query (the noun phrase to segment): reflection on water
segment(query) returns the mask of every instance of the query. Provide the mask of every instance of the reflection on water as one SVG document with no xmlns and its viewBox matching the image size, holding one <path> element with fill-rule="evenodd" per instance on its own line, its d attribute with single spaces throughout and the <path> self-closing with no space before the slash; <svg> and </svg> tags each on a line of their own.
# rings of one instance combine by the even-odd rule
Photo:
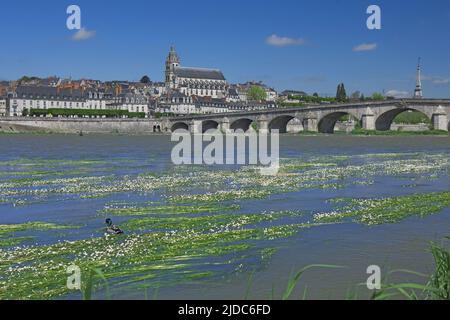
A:
<svg viewBox="0 0 450 320">
<path fill-rule="evenodd" d="M 366 280 L 366 267 L 377 263 L 386 271 L 399 268 L 427 272 L 433 267 L 428 249 L 429 242 L 450 235 L 449 155 L 450 139 L 446 137 L 370 137 L 330 136 L 312 137 L 286 136 L 281 138 L 281 171 L 276 177 L 260 176 L 256 167 L 239 167 L 173 166 L 170 162 L 171 144 L 168 136 L 90 136 L 52 135 L 32 136 L 0 136 L 0 254 L 4 264 L 0 265 L 0 297 L 5 298 L 79 298 L 81 294 L 68 292 L 60 283 L 65 283 L 65 267 L 74 262 L 84 269 L 100 267 L 107 278 L 113 298 L 149 298 L 157 290 L 159 299 L 170 298 L 244 298 L 246 290 L 251 287 L 249 298 L 280 298 L 291 272 L 311 264 L 330 264 L 346 266 L 342 269 L 309 271 L 299 287 L 298 298 L 307 283 L 309 298 L 344 298 L 349 289 Z M 103 222 L 109 216 L 127 232 L 123 237 L 104 237 Z M 105 288 L 99 287 L 99 297 L 105 294 Z M 370 294 L 362 289 L 362 297 Z"/>
</svg>

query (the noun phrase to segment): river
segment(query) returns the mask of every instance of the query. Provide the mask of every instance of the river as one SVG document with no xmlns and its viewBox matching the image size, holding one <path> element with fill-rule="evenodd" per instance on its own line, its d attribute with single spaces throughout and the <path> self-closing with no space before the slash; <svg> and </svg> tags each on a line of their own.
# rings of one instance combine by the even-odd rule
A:
<svg viewBox="0 0 450 320">
<path fill-rule="evenodd" d="M 109 284 L 97 279 L 95 298 L 154 299 L 268 299 L 281 297 L 292 273 L 312 264 L 335 265 L 343 268 L 312 268 L 304 274 L 291 298 L 326 299 L 342 299 L 357 291 L 360 298 L 368 298 L 372 292 L 359 284 L 366 282 L 368 265 L 379 265 L 384 275 L 396 269 L 406 269 L 429 274 L 433 269 L 433 261 L 429 250 L 431 241 L 441 242 L 443 238 L 450 235 L 450 159 L 450 138 L 433 136 L 388 137 L 324 136 L 282 136 L 280 141 L 281 171 L 277 177 L 262 177 L 251 167 L 236 168 L 197 166 L 173 166 L 169 157 L 173 146 L 169 136 L 71 135 L 1 135 L 0 143 L 0 254 L 6 263 L 0 266 L 0 298 L 79 299 L 82 294 L 65 289 L 66 267 L 73 263 L 84 269 L 96 267 L 102 270 Z M 123 228 L 126 235 L 105 238 L 103 226 L 106 216 Z M 415 276 L 395 272 L 389 279 L 393 281 L 424 281 Z"/>
</svg>

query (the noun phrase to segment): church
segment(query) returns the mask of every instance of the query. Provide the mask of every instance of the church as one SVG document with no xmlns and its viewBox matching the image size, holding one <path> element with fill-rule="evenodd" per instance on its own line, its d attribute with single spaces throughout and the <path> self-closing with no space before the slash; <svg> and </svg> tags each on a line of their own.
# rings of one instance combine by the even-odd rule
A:
<svg viewBox="0 0 450 320">
<path fill-rule="evenodd" d="M 166 61 L 165 79 L 166 87 L 169 89 L 176 90 L 188 96 L 210 97 L 216 99 L 221 99 L 225 98 L 228 90 L 228 84 L 223 74 L 220 70 L 214 69 L 182 67 L 180 63 L 180 60 L 174 47 L 171 47 L 169 54 Z"/>
</svg>

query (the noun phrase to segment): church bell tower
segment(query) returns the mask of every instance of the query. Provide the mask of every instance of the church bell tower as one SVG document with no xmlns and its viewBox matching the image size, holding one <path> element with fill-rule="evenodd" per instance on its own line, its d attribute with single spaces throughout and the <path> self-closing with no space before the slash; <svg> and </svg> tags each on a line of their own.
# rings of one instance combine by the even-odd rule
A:
<svg viewBox="0 0 450 320">
<path fill-rule="evenodd" d="M 180 66 L 180 61 L 178 56 L 174 47 L 172 46 L 170 50 L 169 54 L 166 60 L 166 68 L 165 72 L 166 80 L 165 78 L 166 87 L 170 88 L 174 88 L 175 86 L 175 68 Z"/>
</svg>

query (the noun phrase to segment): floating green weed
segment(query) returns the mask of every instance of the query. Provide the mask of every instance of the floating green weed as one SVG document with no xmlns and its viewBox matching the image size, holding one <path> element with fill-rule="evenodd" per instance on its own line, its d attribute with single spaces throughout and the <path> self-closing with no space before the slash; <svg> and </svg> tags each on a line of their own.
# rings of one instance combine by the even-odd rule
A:
<svg viewBox="0 0 450 320">
<path fill-rule="evenodd" d="M 211 213 L 239 210 L 241 206 L 237 205 L 230 205 L 208 204 L 209 205 L 187 206 L 157 206 L 135 207 L 109 208 L 100 211 L 99 213 L 103 215 L 120 216 L 133 216 L 156 215 L 177 215 L 188 214 Z"/>
<path fill-rule="evenodd" d="M 214 256 L 222 256 L 248 250 L 256 245 L 253 241 L 266 241 L 289 237 L 310 225 L 285 225 L 260 228 L 252 227 L 257 222 L 273 220 L 291 213 L 278 214 L 274 213 L 241 217 L 236 215 L 235 220 L 222 216 L 228 224 L 225 228 L 214 227 L 209 230 L 201 226 L 206 220 L 196 220 L 188 227 L 181 222 L 187 222 L 179 217 L 161 222 L 161 227 L 170 227 L 172 231 L 162 231 L 140 234 L 133 234 L 117 237 L 94 238 L 72 242 L 65 242 L 47 246 L 20 247 L 14 250 L 0 251 L 0 298 L 7 299 L 19 298 L 23 299 L 46 298 L 56 297 L 69 292 L 64 285 L 66 277 L 65 268 L 74 263 L 86 272 L 91 268 L 100 268 L 106 279 L 118 279 L 132 283 L 140 281 L 143 277 L 147 278 L 168 273 L 172 274 L 171 281 L 187 281 L 189 277 L 182 276 L 177 280 L 177 274 L 170 270 L 190 270 L 190 264 L 195 260 L 197 265 L 202 262 L 198 259 Z M 136 220 L 132 220 L 124 226 L 131 228 Z M 229 259 L 221 263 L 228 264 Z"/>
<path fill-rule="evenodd" d="M 33 237 L 9 237 L 5 239 L 4 240 L 1 236 L 0 239 L 0 248 L 10 247 L 17 246 L 23 243 L 23 242 L 30 241 L 34 239 Z"/>
<path fill-rule="evenodd" d="M 72 226 L 67 226 L 57 225 L 52 223 L 40 222 L 28 222 L 30 223 L 18 224 L 0 225 L 0 236 L 7 234 L 24 231 L 39 230 L 39 231 L 52 230 L 57 230 L 75 228 Z"/>
<path fill-rule="evenodd" d="M 339 222 L 346 218 L 352 218 L 358 222 L 369 225 L 377 225 L 385 223 L 396 223 L 408 217 L 413 216 L 425 217 L 425 216 L 441 212 L 445 208 L 450 206 L 450 191 L 424 194 L 418 194 L 381 199 L 356 199 L 350 200 L 349 204 L 337 211 L 328 213 L 319 213 L 314 216 L 315 221 L 322 222 Z"/>
</svg>

